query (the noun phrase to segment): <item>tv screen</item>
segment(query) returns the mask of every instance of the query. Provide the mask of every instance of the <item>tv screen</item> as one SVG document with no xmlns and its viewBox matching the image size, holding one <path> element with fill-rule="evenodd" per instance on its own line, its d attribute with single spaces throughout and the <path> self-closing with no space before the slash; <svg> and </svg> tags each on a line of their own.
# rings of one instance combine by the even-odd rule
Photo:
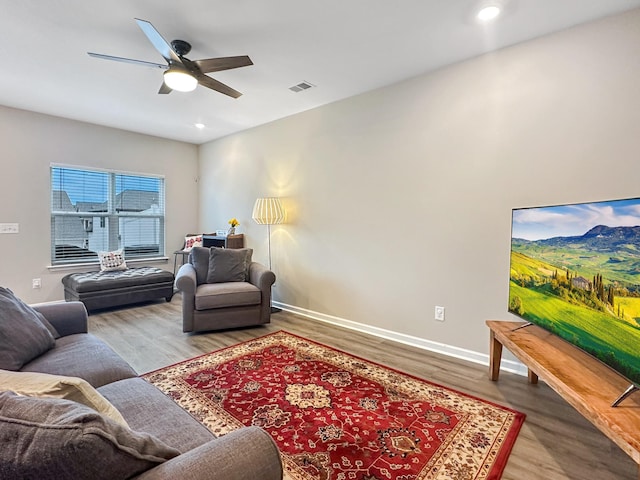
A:
<svg viewBox="0 0 640 480">
<path fill-rule="evenodd" d="M 614 369 L 636 385 L 640 385 L 640 198 L 632 199 L 516 209 L 512 211 L 512 230 L 509 293 L 509 311 L 529 322 L 539 325 L 589 353 Z"/>
</svg>

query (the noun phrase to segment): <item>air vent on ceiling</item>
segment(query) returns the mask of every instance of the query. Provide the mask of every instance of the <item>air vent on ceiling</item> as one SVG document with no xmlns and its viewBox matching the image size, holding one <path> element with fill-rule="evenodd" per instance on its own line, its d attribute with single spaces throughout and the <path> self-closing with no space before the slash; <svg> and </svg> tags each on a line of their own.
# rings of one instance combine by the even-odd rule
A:
<svg viewBox="0 0 640 480">
<path fill-rule="evenodd" d="M 291 87 L 289 87 L 290 90 L 296 93 L 312 88 L 314 85 L 309 83 L 309 82 L 304 81 L 300 83 Z"/>
</svg>

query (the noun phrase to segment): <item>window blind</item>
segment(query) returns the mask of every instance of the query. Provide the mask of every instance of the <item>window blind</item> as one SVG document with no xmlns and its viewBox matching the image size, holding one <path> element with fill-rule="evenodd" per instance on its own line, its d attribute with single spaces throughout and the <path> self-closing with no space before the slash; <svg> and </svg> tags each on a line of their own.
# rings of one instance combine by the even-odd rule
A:
<svg viewBox="0 0 640 480">
<path fill-rule="evenodd" d="M 52 265 L 80 263 L 97 261 L 97 252 L 123 249 L 126 259 L 157 257 L 165 255 L 164 226 L 165 203 L 164 196 L 164 179 L 160 177 L 101 170 L 93 170 L 71 167 L 51 166 L 51 251 Z"/>
</svg>

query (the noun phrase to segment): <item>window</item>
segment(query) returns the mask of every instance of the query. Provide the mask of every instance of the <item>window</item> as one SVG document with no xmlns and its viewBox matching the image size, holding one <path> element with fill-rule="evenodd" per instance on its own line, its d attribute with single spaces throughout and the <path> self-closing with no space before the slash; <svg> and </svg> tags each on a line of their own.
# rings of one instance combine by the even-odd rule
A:
<svg viewBox="0 0 640 480">
<path fill-rule="evenodd" d="M 164 256 L 164 178 L 110 171 L 81 169 L 73 167 L 51 166 L 51 247 L 52 265 L 70 264 L 97 261 L 97 252 L 124 249 L 126 259 L 145 258 Z"/>
</svg>

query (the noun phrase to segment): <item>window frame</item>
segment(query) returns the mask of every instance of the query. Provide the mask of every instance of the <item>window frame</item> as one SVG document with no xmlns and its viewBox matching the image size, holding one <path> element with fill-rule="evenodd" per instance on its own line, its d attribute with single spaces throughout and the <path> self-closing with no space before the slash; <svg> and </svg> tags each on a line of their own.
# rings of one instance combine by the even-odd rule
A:
<svg viewBox="0 0 640 480">
<path fill-rule="evenodd" d="M 94 230 L 107 230 L 95 241 L 109 246 L 99 251 L 125 250 L 126 261 L 143 261 L 157 259 L 166 259 L 166 184 L 164 175 L 152 174 L 65 164 L 50 163 L 49 173 L 51 230 L 50 235 L 50 254 L 52 267 L 99 264 L 98 249 L 94 251 L 89 249 L 90 241 L 89 235 L 93 234 Z M 71 170 L 84 174 L 106 174 L 106 187 L 96 188 L 96 192 L 105 196 L 107 201 L 94 203 L 106 203 L 106 210 L 92 211 L 78 211 L 78 200 L 73 204 L 74 210 L 54 210 L 56 192 L 64 192 L 70 202 L 69 193 L 64 188 L 60 188 L 59 181 L 55 179 L 56 172 Z M 157 203 L 152 203 L 149 209 L 142 211 L 131 211 L 123 210 L 117 206 L 118 195 L 124 192 L 133 190 L 139 192 L 147 191 L 143 189 L 126 188 L 121 184 L 127 182 L 127 177 L 132 177 L 134 181 L 142 181 L 158 181 L 158 190 L 149 190 L 157 195 Z M 79 225 L 86 235 L 81 246 L 71 244 L 73 248 L 87 249 L 88 254 L 75 255 L 71 253 L 66 256 L 59 253 L 56 247 L 65 244 L 56 242 L 66 238 L 60 235 L 56 229 L 56 219 L 70 219 L 79 219 Z M 147 241 L 146 234 L 151 238 L 150 243 L 137 245 L 137 250 L 132 246 L 122 245 L 127 240 L 122 238 L 121 232 L 126 226 L 125 222 L 137 219 L 148 219 L 154 221 L 148 231 L 144 231 L 141 238 Z M 91 223 L 91 230 L 85 228 L 87 223 Z M 117 193 L 117 187 L 122 191 Z M 121 203 L 125 197 L 120 197 Z M 146 230 L 145 226 L 139 230 Z"/>
</svg>

